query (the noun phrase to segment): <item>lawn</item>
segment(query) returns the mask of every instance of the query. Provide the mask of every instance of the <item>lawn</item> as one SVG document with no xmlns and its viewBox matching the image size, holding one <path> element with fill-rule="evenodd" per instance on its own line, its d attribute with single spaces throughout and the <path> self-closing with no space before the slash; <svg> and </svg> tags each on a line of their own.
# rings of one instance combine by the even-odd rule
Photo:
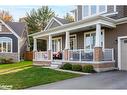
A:
<svg viewBox="0 0 127 95">
<path fill-rule="evenodd" d="M 8 64 L 0 64 L 0 70 L 10 69 L 15 68 L 21 67 L 28 66 L 32 65 L 32 61 L 22 61 L 20 62 Z"/>
<path fill-rule="evenodd" d="M 2 75 L 0 75 L 0 86 L 3 85 L 1 86 L 5 85 L 6 86 L 11 85 L 12 87 L 12 89 L 22 89 L 30 87 L 39 85 L 46 84 L 58 81 L 67 79 L 82 76 L 78 74 L 75 74 L 64 72 L 54 70 L 46 68 L 38 67 L 34 66 L 32 67 L 31 65 L 31 67 L 14 73 L 12 73 Z M 12 67 L 12 65 L 10 66 L 5 66 L 3 65 L 4 68 L 11 67 Z M 27 63 L 23 62 L 23 64 L 29 64 L 30 66 L 31 62 Z M 22 66 L 20 65 L 18 64 L 18 66 Z M 0 66 L 2 66 L 1 64 Z"/>
</svg>

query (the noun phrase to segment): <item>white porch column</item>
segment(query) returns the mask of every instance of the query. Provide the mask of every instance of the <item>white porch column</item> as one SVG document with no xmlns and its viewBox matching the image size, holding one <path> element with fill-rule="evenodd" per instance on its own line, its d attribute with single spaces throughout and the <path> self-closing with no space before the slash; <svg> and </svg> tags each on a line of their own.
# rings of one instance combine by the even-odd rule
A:
<svg viewBox="0 0 127 95">
<path fill-rule="evenodd" d="M 95 47 L 102 47 L 101 44 L 101 24 L 97 23 L 96 26 L 96 36 L 95 43 Z"/>
<path fill-rule="evenodd" d="M 65 49 L 70 49 L 70 33 L 68 32 L 66 32 L 66 40 L 65 45 Z"/>
<path fill-rule="evenodd" d="M 33 50 L 33 51 L 37 51 L 37 40 L 38 39 L 34 38 Z"/>
<path fill-rule="evenodd" d="M 68 60 L 69 59 L 68 56 L 68 51 L 70 48 L 70 36 L 69 32 L 66 32 L 65 44 L 64 57 L 63 56 L 64 60 Z"/>
<path fill-rule="evenodd" d="M 103 55 L 101 43 L 101 24 L 97 23 L 96 26 L 96 37 L 95 41 L 94 54 L 94 61 L 102 61 Z"/>
<path fill-rule="evenodd" d="M 48 60 L 52 60 L 52 37 L 53 36 L 49 35 L 48 42 L 49 47 L 48 45 L 48 52 L 47 50 L 48 56 Z"/>
<path fill-rule="evenodd" d="M 49 35 L 48 44 L 49 45 L 48 50 L 52 50 L 52 37 L 53 36 Z"/>
</svg>

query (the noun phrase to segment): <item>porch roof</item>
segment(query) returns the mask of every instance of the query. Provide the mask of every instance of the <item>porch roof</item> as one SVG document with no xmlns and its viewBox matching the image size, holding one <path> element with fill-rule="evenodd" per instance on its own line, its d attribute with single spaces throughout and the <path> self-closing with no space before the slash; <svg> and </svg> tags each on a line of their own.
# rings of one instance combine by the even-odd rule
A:
<svg viewBox="0 0 127 95">
<path fill-rule="evenodd" d="M 51 35 L 62 33 L 66 32 L 67 31 L 72 31 L 83 28 L 84 29 L 89 27 L 94 26 L 98 23 L 100 23 L 102 26 L 111 28 L 115 28 L 116 26 L 116 21 L 115 20 L 108 17 L 100 16 L 102 15 L 96 15 L 98 16 L 89 17 L 83 20 L 80 20 L 80 21 L 67 24 L 63 25 L 64 26 L 60 26 L 44 31 L 43 31 L 29 35 L 29 36 L 33 36 L 33 38 L 37 38 L 46 36 Z"/>
</svg>

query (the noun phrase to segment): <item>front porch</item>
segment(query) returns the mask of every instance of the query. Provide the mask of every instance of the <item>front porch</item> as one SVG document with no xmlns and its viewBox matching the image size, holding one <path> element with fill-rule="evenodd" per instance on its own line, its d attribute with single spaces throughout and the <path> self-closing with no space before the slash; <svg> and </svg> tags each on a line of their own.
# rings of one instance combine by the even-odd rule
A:
<svg viewBox="0 0 127 95">
<path fill-rule="evenodd" d="M 106 18 L 102 20 L 100 19 L 102 18 L 95 18 L 99 20 L 93 21 L 95 20 L 85 23 L 81 23 L 80 27 L 75 26 L 76 27 L 77 27 L 76 29 L 71 29 L 71 27 L 63 29 L 59 29 L 54 32 L 54 29 L 49 29 L 53 31 L 46 32 L 48 33 L 44 32 L 42 35 L 38 35 L 34 37 L 34 58 L 33 56 L 34 65 L 37 65 L 50 66 L 55 63 L 61 65 L 65 63 L 80 64 L 82 65 L 89 64 L 93 65 L 96 71 L 103 71 L 112 69 L 115 67 L 114 50 L 113 48 L 105 48 L 105 38 L 104 34 L 105 32 L 104 27 L 110 28 L 114 28 L 115 26 L 115 24 L 114 24 L 109 21 L 106 20 L 110 20 Z M 45 39 L 47 42 L 47 51 L 41 51 L 37 50 L 37 39 Z M 84 34 L 80 36 L 76 33 L 82 33 Z M 76 34 L 79 38 L 77 40 L 76 38 Z M 75 34 L 75 39 L 74 37 Z M 60 27 L 62 27 L 61 25 Z M 70 28 L 71 30 L 69 30 Z M 67 30 L 69 31 L 66 31 Z M 74 26 L 73 27 L 74 28 Z"/>
<path fill-rule="evenodd" d="M 64 52 L 64 49 L 62 53 L 61 51 L 62 56 L 61 59 L 54 59 L 52 50 L 50 54 L 49 52 L 51 51 L 35 52 L 34 53 L 34 58 L 33 60 L 35 65 L 46 66 L 50 66 L 56 62 L 56 64 L 62 65 L 62 64 L 66 63 L 79 64 L 83 65 L 87 64 L 91 64 L 97 69 L 102 69 L 102 67 L 104 71 L 104 67 L 107 71 L 107 69 L 111 69 L 113 67 L 114 67 L 115 60 L 114 59 L 114 49 L 103 49 L 102 52 L 102 57 L 100 61 L 95 61 L 95 56 L 94 58 L 95 53 L 94 50 L 76 49 L 78 50 L 65 50 Z M 51 59 L 49 58 L 50 56 L 51 58 Z M 111 68 L 109 68 L 110 66 Z"/>
</svg>

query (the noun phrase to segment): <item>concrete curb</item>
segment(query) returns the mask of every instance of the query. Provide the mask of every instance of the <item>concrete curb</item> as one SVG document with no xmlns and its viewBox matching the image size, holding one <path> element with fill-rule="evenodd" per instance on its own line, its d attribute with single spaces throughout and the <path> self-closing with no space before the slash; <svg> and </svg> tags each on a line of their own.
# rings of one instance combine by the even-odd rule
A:
<svg viewBox="0 0 127 95">
<path fill-rule="evenodd" d="M 66 72 L 78 74 L 86 75 L 90 75 L 92 73 L 87 73 L 75 71 L 66 70 L 55 68 L 47 67 L 43 67 L 46 68 L 53 69 L 54 70 Z"/>
</svg>

